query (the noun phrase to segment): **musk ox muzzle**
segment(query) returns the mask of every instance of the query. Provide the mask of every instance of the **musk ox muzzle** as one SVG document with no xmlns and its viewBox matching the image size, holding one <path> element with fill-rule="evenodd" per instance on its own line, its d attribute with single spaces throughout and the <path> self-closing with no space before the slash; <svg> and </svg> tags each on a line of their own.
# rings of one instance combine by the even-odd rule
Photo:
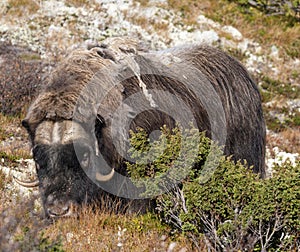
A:
<svg viewBox="0 0 300 252">
<path fill-rule="evenodd" d="M 86 50 L 74 50 L 50 75 L 49 82 L 33 103 L 23 121 L 23 125 L 28 131 L 32 144 L 38 179 L 38 183 L 46 216 L 55 217 L 73 216 L 82 205 L 94 203 L 102 205 L 104 196 L 107 206 L 113 206 L 115 200 L 120 199 L 126 211 L 145 211 L 149 206 L 149 200 L 144 200 L 139 196 L 140 192 L 130 180 L 126 168 L 126 162 L 133 162 L 127 154 L 129 142 L 129 131 L 142 128 L 150 135 L 165 125 L 170 128 L 180 125 L 183 129 L 191 124 L 223 147 L 224 156 L 232 156 L 233 161 L 242 160 L 263 178 L 265 174 L 264 160 L 265 156 L 265 125 L 262 110 L 260 95 L 257 87 L 243 66 L 233 58 L 215 48 L 202 45 L 184 46 L 157 52 L 148 51 L 137 42 L 126 38 L 113 38 L 105 41 L 102 45 Z M 38 184 L 19 180 L 22 185 L 33 186 Z"/>
</svg>

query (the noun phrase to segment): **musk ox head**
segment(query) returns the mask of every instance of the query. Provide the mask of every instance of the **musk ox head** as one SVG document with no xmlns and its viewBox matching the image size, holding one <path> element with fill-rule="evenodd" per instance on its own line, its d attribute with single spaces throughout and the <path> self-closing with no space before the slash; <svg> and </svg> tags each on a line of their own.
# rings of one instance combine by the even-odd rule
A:
<svg viewBox="0 0 300 252">
<path fill-rule="evenodd" d="M 265 123 L 263 119 L 260 96 L 257 88 L 242 65 L 221 51 L 205 46 L 194 46 L 177 48 L 159 52 L 148 52 L 136 42 L 128 39 L 113 38 L 107 41 L 103 45 L 86 50 L 76 50 L 57 67 L 50 77 L 48 84 L 31 106 L 23 123 L 30 136 L 42 200 L 46 216 L 55 217 L 74 216 L 81 205 L 92 203 L 103 203 L 104 196 L 106 206 L 113 206 L 116 196 L 122 198 L 123 205 L 128 206 L 128 201 L 123 199 L 129 197 L 132 211 L 143 211 L 148 208 L 148 201 L 136 200 L 140 193 L 131 181 L 127 179 L 125 160 L 129 129 L 144 128 L 149 134 L 162 126 L 173 127 L 179 122 L 183 125 L 190 125 L 191 120 L 200 131 L 206 131 L 207 135 L 224 147 L 224 154 L 230 156 L 235 160 L 246 160 L 254 171 L 264 176 Z"/>
<path fill-rule="evenodd" d="M 36 169 L 39 182 L 39 187 L 46 216 L 55 217 L 72 216 L 76 213 L 76 209 L 83 204 L 95 203 L 101 199 L 103 200 L 103 191 L 88 177 L 86 173 L 95 166 L 95 143 L 94 139 L 92 139 L 88 129 L 84 128 L 81 124 L 67 120 L 61 120 L 55 121 L 49 120 L 45 120 L 38 125 L 34 131 L 33 136 L 33 155 L 36 165 Z M 100 181 L 106 181 L 112 178 L 114 170 L 110 170 L 106 175 L 96 173 L 97 177 Z M 25 120 L 23 124 L 28 127 Z"/>
</svg>

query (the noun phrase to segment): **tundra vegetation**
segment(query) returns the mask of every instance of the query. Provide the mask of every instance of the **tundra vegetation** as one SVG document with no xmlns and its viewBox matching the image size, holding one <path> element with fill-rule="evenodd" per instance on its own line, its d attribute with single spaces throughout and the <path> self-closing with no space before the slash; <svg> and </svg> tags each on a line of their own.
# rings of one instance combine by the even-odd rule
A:
<svg viewBox="0 0 300 252">
<path fill-rule="evenodd" d="M 139 186 L 144 186 L 150 193 L 164 186 L 170 176 L 166 177 L 166 172 L 175 168 L 181 172 L 177 167 L 188 169 L 188 175 L 180 185 L 157 198 L 156 203 L 158 212 L 162 221 L 167 223 L 173 228 L 180 231 L 192 240 L 196 248 L 201 251 L 204 242 L 207 249 L 214 251 L 262 251 L 277 250 L 290 251 L 299 249 L 299 232 L 300 226 L 299 211 L 300 181 L 299 177 L 300 169 L 300 161 L 294 167 L 289 161 L 274 167 L 274 173 L 272 177 L 265 180 L 259 179 L 258 175 L 253 173 L 240 163 L 235 163 L 224 157 L 212 175 L 207 182 L 201 183 L 204 175 L 198 167 L 185 167 L 194 161 L 202 165 L 211 149 L 212 143 L 205 135 L 192 128 L 185 136 L 187 139 L 200 138 L 199 151 L 196 160 L 188 156 L 188 148 L 194 148 L 193 144 L 185 146 L 184 150 L 180 149 L 182 138 L 179 128 L 172 131 L 165 130 L 158 141 L 151 143 L 153 149 L 150 153 L 163 153 L 159 158 L 150 164 L 142 161 L 151 159 L 148 154 L 145 154 L 150 147 L 149 140 L 143 130 L 134 134 L 131 140 L 133 156 L 142 162 L 138 164 L 128 164 L 131 175 Z M 144 177 L 157 180 L 156 186 L 147 182 L 140 184 L 139 179 Z M 185 158 L 178 161 L 179 152 Z"/>
<path fill-rule="evenodd" d="M 262 181 L 242 165 L 224 159 L 206 185 L 198 186 L 199 174 L 193 168 L 181 186 L 157 199 L 157 212 L 138 216 L 117 215 L 92 208 L 84 209 L 79 219 L 62 219 L 50 224 L 40 216 L 40 207 L 33 198 L 27 199 L 22 198 L 10 187 L 12 178 L 0 170 L 0 251 L 166 251 L 174 246 L 173 251 L 213 250 L 222 251 L 299 251 L 300 168 L 299 160 L 294 164 L 288 161 L 275 165 L 272 177 Z M 239 28 L 244 36 L 259 42 L 263 46 L 262 53 L 266 52 L 272 45 L 276 45 L 280 50 L 282 61 L 278 67 L 280 75 L 275 76 L 268 72 L 255 73 L 254 77 L 260 86 L 268 129 L 277 134 L 269 134 L 267 139 L 269 148 L 277 146 L 288 152 L 300 153 L 300 117 L 299 110 L 288 106 L 287 100 L 300 98 L 300 71 L 285 63 L 291 58 L 299 58 L 300 35 L 299 14 L 299 1 L 207 1 L 189 0 L 185 1 L 169 0 L 169 6 L 183 15 L 185 23 L 192 23 L 200 12 L 224 25 L 232 25 Z M 42 62 L 39 56 L 30 51 L 16 51 L 6 46 L 0 48 L 2 64 L 0 70 L 0 142 L 0 165 L 19 168 L 18 159 L 30 157 L 30 150 L 24 142 L 27 138 L 25 130 L 18 126 L 30 102 L 35 96 L 41 82 L 42 73 L 53 66 L 39 67 Z M 172 165 L 172 156 L 176 155 L 174 148 L 180 136 L 175 132 L 166 132 L 169 147 L 166 151 L 168 155 L 162 156 L 158 163 L 147 166 L 140 166 L 135 175 L 157 176 Z M 21 16 L 25 12 L 34 13 L 38 7 L 37 1 L 10 0 L 7 12 L 11 17 Z M 131 138 L 136 149 L 147 148 L 148 140 L 143 132 L 139 132 Z M 199 150 L 199 160 L 205 160 L 210 141 L 197 132 L 202 141 Z M 228 49 L 230 53 L 243 61 L 248 57 L 239 50 Z M 79 0 L 69 0 L 67 5 L 74 6 L 88 5 L 89 1 Z M 161 144 L 156 144 L 157 152 L 161 151 Z M 146 7 L 150 1 L 140 0 Z M 278 114 L 284 115 L 284 119 L 279 118 Z M 156 29 L 165 29 L 163 25 Z M 135 152 L 137 156 L 144 152 Z"/>
</svg>

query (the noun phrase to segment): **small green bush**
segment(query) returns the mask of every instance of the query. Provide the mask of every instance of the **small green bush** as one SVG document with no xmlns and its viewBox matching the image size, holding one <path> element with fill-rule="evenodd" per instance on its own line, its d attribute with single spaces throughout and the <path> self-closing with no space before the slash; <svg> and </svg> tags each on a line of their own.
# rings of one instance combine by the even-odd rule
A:
<svg viewBox="0 0 300 252">
<path fill-rule="evenodd" d="M 162 187 L 166 185 L 168 170 L 176 168 L 179 173 L 188 171 L 187 176 L 178 183 L 177 179 L 171 181 L 178 184 L 174 189 L 164 188 L 167 192 L 157 197 L 156 202 L 158 211 L 162 220 L 168 223 L 176 229 L 184 233 L 193 240 L 196 247 L 201 245 L 197 243 L 200 237 L 204 237 L 207 247 L 214 251 L 251 251 L 296 250 L 300 248 L 299 236 L 300 224 L 300 160 L 294 166 L 289 162 L 273 167 L 273 177 L 263 180 L 240 163 L 234 163 L 228 158 L 223 157 L 206 183 L 201 183 L 202 167 L 212 146 L 211 141 L 203 134 L 192 128 L 184 137 L 188 146 L 182 145 L 183 136 L 179 135 L 181 130 L 175 129 L 171 131 L 163 128 L 161 137 L 156 141 L 150 142 L 146 133 L 141 130 L 132 134 L 131 142 L 132 146 L 131 153 L 139 162 L 132 164 L 128 164 L 129 173 L 138 181 L 137 186 L 144 186 L 148 190 L 162 192 L 163 188 L 154 188 L 145 183 L 140 184 L 141 178 L 158 179 L 157 187 Z M 192 155 L 192 161 L 186 153 L 191 148 L 195 148 L 193 141 L 197 135 L 200 139 L 197 159 Z M 156 153 L 156 159 L 149 158 L 149 154 Z"/>
<path fill-rule="evenodd" d="M 181 131 L 178 127 L 170 130 L 165 127 L 161 129 L 161 134 L 158 140 L 151 143 L 147 136 L 146 132 L 140 129 L 135 133 L 131 132 L 131 144 L 132 148 L 129 150 L 131 157 L 136 162 L 127 164 L 129 174 L 138 187 L 145 188 L 144 198 L 150 196 L 148 195 L 160 194 L 165 191 L 171 186 L 181 181 L 184 174 L 188 176 L 190 172 L 198 172 L 195 170 L 191 171 L 191 167 L 195 164 L 203 164 L 204 161 L 210 150 L 210 140 L 205 137 L 205 133 L 203 131 L 202 133 L 195 129 Z"/>
</svg>

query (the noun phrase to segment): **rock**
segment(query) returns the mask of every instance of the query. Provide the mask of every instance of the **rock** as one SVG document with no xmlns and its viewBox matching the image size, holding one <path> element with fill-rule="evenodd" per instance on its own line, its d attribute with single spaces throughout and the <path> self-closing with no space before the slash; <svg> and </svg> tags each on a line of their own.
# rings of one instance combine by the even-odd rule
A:
<svg viewBox="0 0 300 252">
<path fill-rule="evenodd" d="M 225 32 L 229 34 L 236 40 L 242 40 L 243 38 L 242 34 L 235 28 L 231 26 L 225 26 L 221 29 Z"/>
<path fill-rule="evenodd" d="M 279 58 L 279 50 L 278 49 L 274 44 L 271 48 L 270 58 L 271 57 L 277 59 Z"/>
</svg>

